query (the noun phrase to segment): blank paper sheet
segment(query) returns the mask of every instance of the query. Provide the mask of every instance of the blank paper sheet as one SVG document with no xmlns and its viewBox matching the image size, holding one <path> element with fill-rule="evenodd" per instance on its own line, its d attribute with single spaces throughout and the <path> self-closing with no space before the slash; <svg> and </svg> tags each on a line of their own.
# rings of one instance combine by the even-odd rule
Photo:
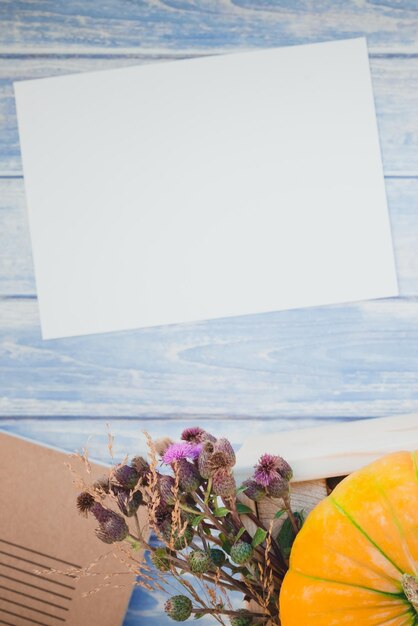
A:
<svg viewBox="0 0 418 626">
<path fill-rule="evenodd" d="M 54 338 L 393 296 L 398 292 L 366 43 L 364 39 L 347 40 L 152 64 L 114 70 L 18 82 L 15 89 L 27 201 L 43 338 Z"/>
</svg>

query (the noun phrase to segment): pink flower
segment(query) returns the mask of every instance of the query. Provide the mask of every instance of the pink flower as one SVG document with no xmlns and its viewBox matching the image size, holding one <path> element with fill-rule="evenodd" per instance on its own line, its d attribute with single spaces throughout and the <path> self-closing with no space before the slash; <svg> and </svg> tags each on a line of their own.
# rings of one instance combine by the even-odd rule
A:
<svg viewBox="0 0 418 626">
<path fill-rule="evenodd" d="M 255 466 L 254 479 L 258 484 L 264 487 L 269 487 L 274 482 L 280 479 L 290 480 L 292 476 L 292 472 L 291 468 L 287 462 L 279 456 L 268 454 L 261 455 L 261 457 L 257 465 Z"/>
<path fill-rule="evenodd" d="M 169 446 L 166 450 L 162 458 L 163 462 L 166 464 L 170 464 L 183 459 L 189 458 L 194 460 L 198 457 L 200 453 L 202 448 L 201 444 L 197 444 L 186 442 L 182 442 L 180 443 L 174 443 Z"/>
</svg>

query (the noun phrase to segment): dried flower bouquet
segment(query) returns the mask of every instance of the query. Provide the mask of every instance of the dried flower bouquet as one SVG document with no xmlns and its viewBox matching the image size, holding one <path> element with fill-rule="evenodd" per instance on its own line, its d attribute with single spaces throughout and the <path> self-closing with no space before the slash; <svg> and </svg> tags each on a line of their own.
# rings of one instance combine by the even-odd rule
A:
<svg viewBox="0 0 418 626">
<path fill-rule="evenodd" d="M 182 593 L 169 596 L 164 611 L 175 621 L 185 621 L 192 616 L 196 618 L 211 614 L 221 625 L 229 623 L 233 626 L 249 626 L 253 624 L 279 625 L 278 600 L 282 580 L 287 570 L 290 548 L 303 520 L 303 513 L 291 510 L 289 482 L 293 471 L 283 458 L 269 454 L 263 455 L 254 469 L 253 476 L 237 487 L 233 473 L 235 454 L 230 442 L 224 438 L 217 438 L 198 427 L 185 429 L 178 444 L 167 439 L 154 442 L 148 437 L 149 460 L 139 457 L 113 467 L 107 476 L 84 489 L 77 499 L 77 507 L 82 514 L 93 516 L 97 521 L 96 535 L 100 541 L 117 546 L 129 544 L 129 551 L 123 550 L 124 558 L 129 560 L 131 570 L 137 574 L 139 584 L 147 588 L 170 592 L 169 575 L 182 586 Z M 273 533 L 273 521 L 266 526 L 258 516 L 258 504 L 265 499 L 272 499 L 278 506 L 274 517 L 284 520 L 278 533 Z M 159 540 L 158 548 L 150 544 L 139 522 L 138 507 L 145 507 L 150 528 Z M 149 568 L 138 554 L 138 550 L 150 550 L 153 569 Z M 234 608 L 230 598 L 233 591 L 242 595 L 242 608 Z"/>
</svg>

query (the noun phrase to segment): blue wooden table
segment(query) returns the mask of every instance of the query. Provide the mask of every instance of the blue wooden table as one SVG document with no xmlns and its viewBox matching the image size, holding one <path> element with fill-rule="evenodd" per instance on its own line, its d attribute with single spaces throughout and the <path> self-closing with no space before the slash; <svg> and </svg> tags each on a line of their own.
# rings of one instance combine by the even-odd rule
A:
<svg viewBox="0 0 418 626">
<path fill-rule="evenodd" d="M 229 436 L 236 444 L 253 432 L 301 427 L 331 421 L 355 419 L 418 411 L 418 0 L 204 0 L 64 0 L 0 0 L 0 427 L 69 450 L 83 446 L 89 437 L 90 456 L 104 458 L 107 421 L 116 437 L 116 453 L 122 455 L 143 449 L 142 430 L 175 436 L 186 422 L 197 422 Z M 247 49 L 296 44 L 367 35 L 401 296 L 394 299 L 269 314 L 122 333 L 43 342 L 41 337 L 25 204 L 12 81 Z M 154 605 L 161 600 L 134 594 L 125 625 L 164 623 Z"/>
</svg>

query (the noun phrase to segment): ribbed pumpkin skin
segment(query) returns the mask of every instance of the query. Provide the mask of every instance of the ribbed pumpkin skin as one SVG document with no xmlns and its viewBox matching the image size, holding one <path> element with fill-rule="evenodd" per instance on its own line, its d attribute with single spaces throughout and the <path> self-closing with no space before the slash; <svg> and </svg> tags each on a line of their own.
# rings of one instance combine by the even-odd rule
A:
<svg viewBox="0 0 418 626">
<path fill-rule="evenodd" d="M 285 577 L 280 594 L 280 614 L 282 626 L 384 626 L 405 626 L 418 624 L 418 615 L 403 593 L 401 579 L 403 573 L 418 575 L 418 462 L 417 453 L 400 452 L 388 455 L 355 472 L 341 482 L 329 497 L 320 503 L 309 515 L 292 548 L 289 570 Z"/>
</svg>

